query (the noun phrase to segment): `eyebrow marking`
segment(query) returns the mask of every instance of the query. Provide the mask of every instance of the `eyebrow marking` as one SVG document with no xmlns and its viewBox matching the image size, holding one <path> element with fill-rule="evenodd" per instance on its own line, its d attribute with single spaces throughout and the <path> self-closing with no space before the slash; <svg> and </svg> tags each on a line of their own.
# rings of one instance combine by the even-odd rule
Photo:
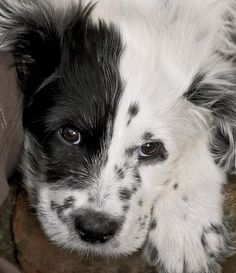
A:
<svg viewBox="0 0 236 273">
<path fill-rule="evenodd" d="M 145 132 L 142 138 L 144 139 L 142 140 L 150 140 L 153 136 L 154 135 L 150 132 Z"/>
<path fill-rule="evenodd" d="M 131 123 L 131 122 L 134 117 L 138 114 L 139 110 L 139 105 L 136 103 L 131 103 L 128 109 L 129 121 L 128 119 L 127 126 Z"/>
</svg>

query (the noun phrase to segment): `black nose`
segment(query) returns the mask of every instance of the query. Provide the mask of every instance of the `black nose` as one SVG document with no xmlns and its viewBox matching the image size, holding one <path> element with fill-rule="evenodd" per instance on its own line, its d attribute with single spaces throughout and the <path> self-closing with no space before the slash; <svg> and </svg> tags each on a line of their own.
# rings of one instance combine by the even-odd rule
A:
<svg viewBox="0 0 236 273">
<path fill-rule="evenodd" d="M 90 211 L 86 211 L 86 213 L 81 214 L 75 218 L 75 227 L 78 232 L 80 237 L 83 241 L 95 244 L 98 243 L 104 243 L 110 239 L 114 236 L 118 228 L 118 224 L 117 221 L 107 216 L 106 214 L 98 212 Z"/>
</svg>

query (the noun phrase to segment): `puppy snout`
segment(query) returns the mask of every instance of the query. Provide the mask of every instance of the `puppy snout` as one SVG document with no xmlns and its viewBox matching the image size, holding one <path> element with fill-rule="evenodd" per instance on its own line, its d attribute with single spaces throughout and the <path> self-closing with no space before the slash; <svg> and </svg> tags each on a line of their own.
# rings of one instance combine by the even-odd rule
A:
<svg viewBox="0 0 236 273">
<path fill-rule="evenodd" d="M 81 239 L 82 240 L 89 243 L 95 244 L 100 243 L 104 243 L 113 237 L 117 231 L 119 226 L 118 221 L 101 212 L 90 211 L 86 211 L 86 212 L 75 217 L 75 228 L 77 231 Z"/>
</svg>

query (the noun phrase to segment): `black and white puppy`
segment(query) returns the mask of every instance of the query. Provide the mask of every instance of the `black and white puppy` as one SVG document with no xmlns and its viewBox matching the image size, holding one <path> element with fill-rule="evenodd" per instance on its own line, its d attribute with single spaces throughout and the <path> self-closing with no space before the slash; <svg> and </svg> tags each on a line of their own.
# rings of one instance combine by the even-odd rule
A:
<svg viewBox="0 0 236 273">
<path fill-rule="evenodd" d="M 0 50 L 13 52 L 21 86 L 25 95 L 24 112 L 23 116 L 26 133 L 23 162 L 24 180 L 44 231 L 52 241 L 63 247 L 81 252 L 114 256 L 130 254 L 145 245 L 144 250 L 147 261 L 162 273 L 212 273 L 221 272 L 219 261 L 233 251 L 231 235 L 226 226 L 223 209 L 224 197 L 222 189 L 226 179 L 226 172 L 235 171 L 236 99 L 236 69 L 235 65 L 236 47 L 235 39 L 236 11 L 235 0 L 114 0 L 86 1 L 0 0 Z"/>
</svg>

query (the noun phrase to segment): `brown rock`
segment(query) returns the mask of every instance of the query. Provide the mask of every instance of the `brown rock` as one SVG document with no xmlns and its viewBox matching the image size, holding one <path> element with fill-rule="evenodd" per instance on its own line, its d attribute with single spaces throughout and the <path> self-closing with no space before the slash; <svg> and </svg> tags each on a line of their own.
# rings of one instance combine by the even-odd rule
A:
<svg viewBox="0 0 236 273">
<path fill-rule="evenodd" d="M 10 261 L 15 264 L 17 263 L 15 255 L 15 247 L 14 240 L 12 232 L 12 221 L 13 213 L 15 205 L 16 198 L 17 186 L 15 185 L 11 185 L 8 197 L 0 208 L 0 257 L 4 258 Z"/>
</svg>

